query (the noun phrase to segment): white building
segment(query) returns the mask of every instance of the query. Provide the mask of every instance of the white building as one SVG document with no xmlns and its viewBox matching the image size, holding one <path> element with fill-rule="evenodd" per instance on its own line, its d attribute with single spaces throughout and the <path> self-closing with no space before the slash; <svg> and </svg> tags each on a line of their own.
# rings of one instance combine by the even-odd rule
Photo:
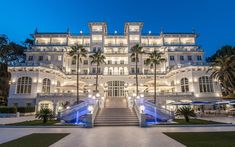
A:
<svg viewBox="0 0 235 147">
<path fill-rule="evenodd" d="M 206 66 L 203 60 L 203 50 L 196 44 L 197 34 L 193 33 L 162 33 L 155 35 L 150 32 L 147 35 L 142 33 L 143 22 L 129 22 L 125 24 L 124 33 L 120 35 L 116 32 L 113 34 L 108 33 L 106 22 L 89 22 L 90 34 L 88 35 L 82 33 L 75 35 L 69 32 L 59 33 L 40 33 L 36 32 L 32 35 L 35 41 L 31 49 L 26 52 L 27 59 L 26 63 L 8 68 L 12 75 L 11 80 L 11 85 L 9 94 L 8 105 L 27 106 L 49 107 L 57 112 L 62 102 L 69 101 L 72 105 L 76 100 L 76 61 L 67 54 L 71 46 L 78 44 L 83 45 L 89 53 L 87 59 L 84 59 L 80 67 L 80 97 L 85 97 L 89 94 L 92 94 L 95 89 L 95 81 L 96 65 L 91 65 L 89 55 L 101 49 L 106 57 L 106 64 L 100 67 L 99 84 L 98 89 L 101 96 L 108 97 L 123 97 L 132 96 L 135 92 L 135 63 L 130 56 L 130 50 L 132 46 L 138 43 L 142 46 L 145 52 L 151 52 L 155 50 L 162 52 L 167 61 L 157 67 L 157 92 L 158 102 L 164 106 L 169 103 L 179 101 L 183 102 L 197 100 L 217 100 L 221 95 L 221 91 L 218 82 L 210 79 L 207 72 L 208 66 Z M 145 61 L 148 55 L 144 54 L 140 56 L 138 65 L 139 81 L 139 87 L 140 93 L 147 97 L 153 96 L 153 67 L 145 65 Z"/>
</svg>

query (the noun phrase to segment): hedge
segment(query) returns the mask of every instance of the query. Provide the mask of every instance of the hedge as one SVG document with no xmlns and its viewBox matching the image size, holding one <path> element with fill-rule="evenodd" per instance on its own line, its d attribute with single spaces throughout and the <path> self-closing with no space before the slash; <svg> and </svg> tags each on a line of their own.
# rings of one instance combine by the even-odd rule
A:
<svg viewBox="0 0 235 147">
<path fill-rule="evenodd" d="M 24 113 L 28 113 L 35 112 L 35 107 L 18 107 L 17 110 L 17 112 Z"/>
<path fill-rule="evenodd" d="M 18 112 L 23 113 L 28 113 L 35 112 L 35 107 L 17 107 L 19 108 L 15 107 L 0 107 L 0 113 L 14 113 Z"/>
<path fill-rule="evenodd" d="M 15 107 L 0 107 L 0 113 L 16 113 L 17 112 L 17 108 Z"/>
</svg>

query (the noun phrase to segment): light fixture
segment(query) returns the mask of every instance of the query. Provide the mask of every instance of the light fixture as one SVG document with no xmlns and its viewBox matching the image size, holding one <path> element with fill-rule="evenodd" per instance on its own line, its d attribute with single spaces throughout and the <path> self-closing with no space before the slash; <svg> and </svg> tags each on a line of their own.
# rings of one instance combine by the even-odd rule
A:
<svg viewBox="0 0 235 147">
<path fill-rule="evenodd" d="M 145 109 L 145 107 L 146 106 L 142 105 L 140 107 L 140 113 L 143 113 Z"/>
<path fill-rule="evenodd" d="M 151 34 L 151 31 L 147 32 L 150 34 Z"/>
<path fill-rule="evenodd" d="M 80 30 L 80 34 L 84 33 L 82 32 L 84 31 Z"/>
<path fill-rule="evenodd" d="M 93 113 L 93 106 L 91 105 L 89 106 L 88 107 L 88 111 L 91 113 Z"/>
<path fill-rule="evenodd" d="M 100 94 L 98 93 L 97 92 L 96 97 L 100 97 Z"/>
<path fill-rule="evenodd" d="M 114 33 L 117 34 L 117 31 L 115 29 Z"/>
</svg>

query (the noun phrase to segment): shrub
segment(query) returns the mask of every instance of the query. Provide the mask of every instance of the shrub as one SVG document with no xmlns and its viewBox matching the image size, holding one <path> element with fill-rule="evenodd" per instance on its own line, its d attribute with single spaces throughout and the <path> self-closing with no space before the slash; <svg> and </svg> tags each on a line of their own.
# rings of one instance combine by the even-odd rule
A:
<svg viewBox="0 0 235 147">
<path fill-rule="evenodd" d="M 16 113 L 17 112 L 17 108 L 15 107 L 0 107 L 0 113 Z"/>
</svg>

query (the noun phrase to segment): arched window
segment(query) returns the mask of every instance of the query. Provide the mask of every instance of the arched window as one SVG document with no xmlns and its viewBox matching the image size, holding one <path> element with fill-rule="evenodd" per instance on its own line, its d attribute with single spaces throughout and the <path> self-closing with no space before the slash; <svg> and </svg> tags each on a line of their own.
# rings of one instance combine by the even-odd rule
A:
<svg viewBox="0 0 235 147">
<path fill-rule="evenodd" d="M 212 79 L 207 76 L 203 76 L 199 78 L 199 88 L 201 93 L 206 92 L 213 92 L 213 90 Z"/>
<path fill-rule="evenodd" d="M 42 88 L 42 92 L 45 93 L 50 93 L 50 87 L 51 83 L 50 79 L 46 78 L 42 80 L 44 81 L 43 82 L 42 85 L 43 83 Z"/>
<path fill-rule="evenodd" d="M 22 77 L 18 79 L 17 84 L 17 93 L 20 94 L 27 94 L 31 93 L 32 79 L 33 78 L 27 77 Z"/>
<path fill-rule="evenodd" d="M 181 81 L 181 91 L 184 92 L 189 92 L 189 83 L 187 78 L 182 78 Z"/>
</svg>

